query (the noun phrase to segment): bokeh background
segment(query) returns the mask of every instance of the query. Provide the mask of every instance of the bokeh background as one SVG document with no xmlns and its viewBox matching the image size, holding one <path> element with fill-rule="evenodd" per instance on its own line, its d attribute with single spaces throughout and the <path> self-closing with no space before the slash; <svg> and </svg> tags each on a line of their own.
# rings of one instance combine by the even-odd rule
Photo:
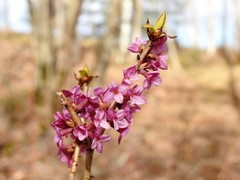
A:
<svg viewBox="0 0 240 180">
<path fill-rule="evenodd" d="M 192 180 L 236 180 L 240 179 L 240 35 L 240 0 L 107 0 L 0 0 L 0 180 L 23 180 L 27 179 L 46 180 L 66 180 L 68 175 L 67 165 L 58 161 L 56 155 L 57 149 L 53 141 L 54 133 L 50 126 L 54 111 L 60 110 L 61 106 L 55 92 L 61 89 L 71 89 L 75 82 L 73 74 L 86 63 L 93 73 L 100 76 L 93 86 L 101 85 L 106 86 L 111 81 L 120 81 L 122 77 L 122 70 L 135 62 L 136 57 L 125 50 L 128 44 L 134 40 L 136 36 L 147 38 L 141 26 L 145 23 L 147 16 L 152 24 L 162 12 L 167 11 L 167 21 L 165 29 L 170 35 L 177 35 L 178 39 L 168 40 L 169 58 L 169 67 L 168 71 L 161 72 L 163 83 L 160 87 L 154 88 L 146 95 L 148 102 L 136 116 L 129 135 L 123 140 L 121 145 L 117 145 L 117 134 L 110 132 L 113 136 L 112 140 L 104 145 L 104 154 L 95 154 L 92 170 L 96 180 Z M 81 178 L 81 168 L 76 176 Z M 79 167 L 82 167 L 83 160 L 81 158 Z"/>
</svg>

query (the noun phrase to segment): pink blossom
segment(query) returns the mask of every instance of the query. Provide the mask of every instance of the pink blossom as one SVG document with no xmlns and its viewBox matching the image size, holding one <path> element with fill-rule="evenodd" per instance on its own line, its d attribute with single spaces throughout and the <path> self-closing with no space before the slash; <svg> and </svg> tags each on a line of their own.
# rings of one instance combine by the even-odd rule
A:
<svg viewBox="0 0 240 180">
<path fill-rule="evenodd" d="M 67 110 L 65 108 L 61 114 L 61 112 L 57 112 L 54 114 L 54 118 L 55 120 L 51 125 L 54 129 L 58 135 L 59 138 L 62 138 L 62 136 L 65 136 L 72 132 L 72 128 L 68 126 L 66 122 L 71 119 L 71 117 Z"/>
<path fill-rule="evenodd" d="M 160 65 L 159 68 L 163 70 L 167 70 L 168 68 L 167 62 L 168 56 L 166 55 L 160 55 L 159 58 Z"/>
<path fill-rule="evenodd" d="M 123 103 L 123 100 L 124 94 L 129 87 L 129 86 L 122 84 L 118 85 L 117 83 L 113 82 L 111 82 L 108 90 L 104 95 L 104 101 L 107 102 L 114 100 L 118 103 Z"/>
<path fill-rule="evenodd" d="M 124 77 L 123 82 L 127 84 L 127 85 L 131 85 L 132 83 L 133 82 L 139 80 L 139 78 L 137 74 L 137 71 L 136 66 L 131 66 L 133 67 L 130 67 L 124 70 Z"/>
<path fill-rule="evenodd" d="M 78 125 L 73 131 L 73 135 L 78 138 L 79 141 L 82 141 L 88 137 L 88 132 L 86 126 L 80 125 Z"/>
<path fill-rule="evenodd" d="M 150 60 L 147 66 L 145 67 L 148 69 L 152 69 L 154 71 L 158 71 L 159 69 L 166 70 L 168 69 L 167 60 L 167 56 L 165 55 L 158 55 L 160 56 L 156 56 L 156 60 Z"/>
<path fill-rule="evenodd" d="M 101 87 L 96 87 L 94 90 L 94 95 L 96 96 L 100 96 L 98 97 L 102 98 L 102 96 L 106 91 L 108 89 L 105 89 Z"/>
<path fill-rule="evenodd" d="M 115 116 L 111 121 L 113 122 L 113 126 L 115 130 L 117 130 L 121 128 L 125 128 L 129 126 L 129 124 L 127 120 L 125 118 L 123 112 L 125 110 L 120 109 L 119 111 L 115 112 Z"/>
<path fill-rule="evenodd" d="M 97 136 L 95 133 L 95 135 L 92 142 L 91 148 L 96 150 L 97 152 L 102 153 L 103 147 L 103 142 L 106 142 L 110 140 L 112 138 L 108 135 L 99 135 L 97 132 Z"/>
<path fill-rule="evenodd" d="M 58 127 L 56 128 L 64 129 L 69 127 L 68 125 L 67 127 L 66 120 L 71 119 L 71 117 L 69 113 L 65 108 L 61 114 L 61 112 L 57 112 L 54 114 L 54 118 L 55 120 L 53 124 L 53 126 Z"/>
<path fill-rule="evenodd" d="M 102 109 L 97 109 L 96 112 L 95 116 L 94 123 L 96 127 L 100 127 L 99 126 L 105 129 L 109 129 L 110 127 L 110 126 L 106 120 L 107 120 L 106 117 L 107 111 L 106 111 Z"/>
<path fill-rule="evenodd" d="M 147 76 L 145 80 L 144 81 L 144 89 L 148 90 L 152 85 L 153 85 L 157 86 L 161 84 L 161 82 L 162 82 L 158 71 L 154 71 L 147 73 Z"/>
<path fill-rule="evenodd" d="M 118 139 L 118 144 L 120 144 L 123 137 L 124 137 L 128 134 L 129 130 L 129 128 L 125 128 L 123 129 L 119 129 L 118 132 L 120 133 Z"/>
<path fill-rule="evenodd" d="M 74 103 L 76 99 L 80 94 L 80 87 L 81 86 L 77 85 L 76 86 L 75 85 L 71 91 L 67 90 L 62 90 L 62 94 L 63 93 L 65 97 L 69 98 L 69 99 L 72 104 L 73 101 Z"/>
<path fill-rule="evenodd" d="M 166 46 L 166 44 L 165 44 L 168 38 L 167 34 L 165 33 L 167 35 L 163 36 L 153 43 L 153 49 L 156 48 L 162 48 L 162 46 Z"/>
<path fill-rule="evenodd" d="M 146 103 L 146 100 L 143 96 L 143 88 L 141 86 L 135 85 L 132 90 L 131 93 L 132 91 L 131 96 L 130 105 L 134 105 L 134 104 L 138 105 L 142 105 Z"/>
<path fill-rule="evenodd" d="M 60 161 L 65 162 L 67 163 L 69 167 L 72 165 L 73 161 L 72 157 L 73 155 L 73 151 L 72 146 L 68 145 L 68 146 L 63 145 L 58 148 L 57 156 Z M 69 150 L 72 149 L 71 151 Z"/>
<path fill-rule="evenodd" d="M 130 44 L 128 48 L 128 50 L 134 53 L 140 53 L 141 49 L 141 45 L 142 46 L 146 45 L 147 42 L 143 40 L 142 39 L 137 37 L 134 43 Z"/>
<path fill-rule="evenodd" d="M 56 146 L 61 146 L 63 143 L 63 138 L 61 134 L 57 133 L 56 134 L 54 137 L 54 142 L 58 145 Z"/>
<path fill-rule="evenodd" d="M 80 87 L 81 86 L 77 85 L 76 86 L 75 85 L 71 91 L 67 90 L 62 90 L 62 94 L 63 93 L 65 97 L 76 96 L 80 94 Z"/>
</svg>

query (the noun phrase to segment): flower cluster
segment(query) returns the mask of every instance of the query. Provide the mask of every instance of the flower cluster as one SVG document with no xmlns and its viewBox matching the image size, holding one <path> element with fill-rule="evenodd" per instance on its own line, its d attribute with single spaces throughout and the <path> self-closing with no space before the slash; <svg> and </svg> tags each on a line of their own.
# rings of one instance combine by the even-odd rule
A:
<svg viewBox="0 0 240 180">
<path fill-rule="evenodd" d="M 130 126 L 133 122 L 133 115 L 140 110 L 140 106 L 146 103 L 143 93 L 148 90 L 154 85 L 157 86 L 161 84 L 161 79 L 158 69 L 165 70 L 167 69 L 167 57 L 166 52 L 167 50 L 165 42 L 167 41 L 167 34 L 155 41 L 152 41 L 145 41 L 139 38 L 128 47 L 128 50 L 141 56 L 147 45 L 150 49 L 146 56 L 141 61 L 137 60 L 137 64 L 124 70 L 123 75 L 123 79 L 121 83 L 111 82 L 107 88 L 98 87 L 93 89 L 90 88 L 84 93 L 79 85 L 75 86 L 71 91 L 67 90 L 63 90 L 61 91 L 71 105 L 81 121 L 76 123 L 67 109 L 65 109 L 61 112 L 56 112 L 54 116 L 55 120 L 52 124 L 52 126 L 56 132 L 55 139 L 58 149 L 58 157 L 61 161 L 66 162 L 70 166 L 74 160 L 72 158 L 74 150 L 74 146 L 78 144 L 83 154 L 89 148 L 93 149 L 100 153 L 103 151 L 103 143 L 111 139 L 110 135 L 105 134 L 106 130 L 112 128 L 119 133 L 118 143 L 120 144 L 122 138 L 128 134 Z M 139 81 L 141 76 L 143 76 L 143 81 Z"/>
</svg>

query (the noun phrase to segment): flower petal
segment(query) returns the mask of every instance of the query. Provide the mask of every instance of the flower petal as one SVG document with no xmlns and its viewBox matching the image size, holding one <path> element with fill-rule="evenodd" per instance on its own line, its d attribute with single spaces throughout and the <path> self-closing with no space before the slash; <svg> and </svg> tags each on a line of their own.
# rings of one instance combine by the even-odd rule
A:
<svg viewBox="0 0 240 180">
<path fill-rule="evenodd" d="M 111 136 L 105 134 L 100 136 L 100 141 L 103 142 L 109 141 L 111 138 Z"/>
<path fill-rule="evenodd" d="M 96 150 L 97 152 L 102 153 L 103 147 L 103 143 L 98 141 L 97 143 Z"/>
<path fill-rule="evenodd" d="M 108 121 L 103 120 L 100 122 L 100 126 L 105 129 L 109 129 L 110 127 L 110 125 L 106 122 Z"/>
<path fill-rule="evenodd" d="M 119 93 L 115 95 L 114 94 L 114 99 L 116 102 L 121 104 L 122 102 L 123 104 L 123 95 Z"/>
</svg>

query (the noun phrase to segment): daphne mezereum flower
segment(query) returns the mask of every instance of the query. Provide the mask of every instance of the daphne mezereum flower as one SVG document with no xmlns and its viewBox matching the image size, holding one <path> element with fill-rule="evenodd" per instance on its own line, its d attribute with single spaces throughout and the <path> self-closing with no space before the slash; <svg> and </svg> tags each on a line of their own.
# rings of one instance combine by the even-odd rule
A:
<svg viewBox="0 0 240 180">
<path fill-rule="evenodd" d="M 121 129 L 118 129 L 119 135 L 118 140 L 118 144 L 120 144 L 122 140 L 122 138 L 126 136 L 127 135 L 129 131 L 129 127 Z"/>
<path fill-rule="evenodd" d="M 66 98 L 67 97 L 70 101 L 70 103 L 75 103 L 76 99 L 80 94 L 80 87 L 81 86 L 77 85 L 76 86 L 75 85 L 71 91 L 67 90 L 62 90 L 62 92 Z"/>
<path fill-rule="evenodd" d="M 62 113 L 60 112 L 56 112 L 54 115 L 54 117 L 55 121 L 51 124 L 52 126 L 58 134 L 60 136 L 64 136 L 71 132 L 73 128 L 73 126 L 71 126 L 69 122 L 75 123 L 71 120 L 71 115 L 69 113 L 65 108 Z"/>
<path fill-rule="evenodd" d="M 134 53 L 141 53 L 142 50 L 145 45 L 146 45 L 147 41 L 145 41 L 142 39 L 137 37 L 135 40 L 136 41 L 128 46 L 128 50 Z"/>
<path fill-rule="evenodd" d="M 88 137 L 88 131 L 85 125 L 79 125 L 75 127 L 73 131 L 73 135 L 78 138 L 79 141 L 82 141 Z"/>
<path fill-rule="evenodd" d="M 103 149 L 103 142 L 106 142 L 110 140 L 111 138 L 110 136 L 105 134 L 101 135 L 101 134 L 97 132 L 95 133 L 94 134 L 92 143 L 91 148 L 96 150 L 97 152 L 102 153 Z"/>
<path fill-rule="evenodd" d="M 58 149 L 57 155 L 58 159 L 62 162 L 66 162 L 70 168 L 70 166 L 71 166 L 73 162 L 73 158 L 72 158 L 74 150 L 73 150 L 72 146 L 68 145 L 67 146 L 63 145 L 61 146 L 59 146 Z"/>
<path fill-rule="evenodd" d="M 129 126 L 130 124 L 126 119 L 124 116 L 125 115 L 121 112 L 123 111 L 125 111 L 121 109 L 116 112 L 115 110 L 113 110 L 111 112 L 111 119 L 109 119 L 112 124 L 113 127 L 116 131 L 121 128 L 125 128 Z"/>
<path fill-rule="evenodd" d="M 124 76 L 123 83 L 126 83 L 128 85 L 132 85 L 133 82 L 139 80 L 139 78 L 137 74 L 137 69 L 135 65 L 133 66 L 128 68 L 124 70 Z"/>
<path fill-rule="evenodd" d="M 144 89 L 148 90 L 149 89 L 150 89 L 152 85 L 153 85 L 157 86 L 161 84 L 162 80 L 161 79 L 158 71 L 154 71 L 147 73 L 147 76 L 145 80 L 144 81 Z"/>
<path fill-rule="evenodd" d="M 130 105 L 142 105 L 146 103 L 146 100 L 143 95 L 143 87 L 136 85 L 131 89 L 130 101 Z"/>
<path fill-rule="evenodd" d="M 94 125 L 97 127 L 99 127 L 99 126 L 105 129 L 109 129 L 110 127 L 109 123 L 107 121 L 107 113 L 108 113 L 106 109 L 102 109 L 101 107 L 97 109 L 96 108 L 94 119 L 95 117 L 94 121 Z"/>
<path fill-rule="evenodd" d="M 113 101 L 113 100 L 117 102 L 118 103 L 123 103 L 124 94 L 127 90 L 128 88 L 129 90 L 129 86 L 124 84 L 122 84 L 118 85 L 117 83 L 113 82 L 111 82 L 108 88 L 108 89 L 104 95 L 104 99 L 106 102 Z"/>
</svg>

